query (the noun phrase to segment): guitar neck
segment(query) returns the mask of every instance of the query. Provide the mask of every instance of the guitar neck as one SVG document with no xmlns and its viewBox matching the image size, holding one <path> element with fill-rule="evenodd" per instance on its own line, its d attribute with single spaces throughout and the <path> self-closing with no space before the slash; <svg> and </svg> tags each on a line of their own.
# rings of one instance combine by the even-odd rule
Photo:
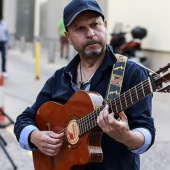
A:
<svg viewBox="0 0 170 170">
<path fill-rule="evenodd" d="M 135 86 L 119 96 L 113 100 L 108 103 L 108 104 L 112 113 L 113 111 L 116 115 L 117 114 L 120 112 L 125 110 L 139 101 L 149 95 L 149 94 L 153 92 L 152 84 L 151 83 L 150 78 L 148 78 L 148 79 Z"/>
<path fill-rule="evenodd" d="M 116 98 L 112 100 L 107 102 L 108 106 L 109 104 L 110 112 L 115 112 L 113 113 L 117 114 L 120 112 L 125 110 L 139 101 L 147 96 L 153 92 L 153 89 L 152 84 L 150 78 L 149 78 L 144 81 L 130 89 Z M 103 106 L 102 106 L 78 120 L 77 121 L 80 131 L 80 136 L 88 132 L 97 126 L 97 118 L 100 112 L 101 111 L 102 111 L 105 106 L 104 104 Z"/>
</svg>

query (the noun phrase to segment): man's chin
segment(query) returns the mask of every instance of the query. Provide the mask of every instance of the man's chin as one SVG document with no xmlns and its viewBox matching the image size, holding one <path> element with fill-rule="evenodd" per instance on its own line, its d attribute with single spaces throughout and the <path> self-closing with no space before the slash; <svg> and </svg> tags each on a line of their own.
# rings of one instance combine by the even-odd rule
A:
<svg viewBox="0 0 170 170">
<path fill-rule="evenodd" d="M 90 51 L 86 50 L 85 52 L 86 56 L 96 56 L 101 54 L 102 49 L 100 48 L 101 49 L 93 50 L 88 50 Z"/>
</svg>

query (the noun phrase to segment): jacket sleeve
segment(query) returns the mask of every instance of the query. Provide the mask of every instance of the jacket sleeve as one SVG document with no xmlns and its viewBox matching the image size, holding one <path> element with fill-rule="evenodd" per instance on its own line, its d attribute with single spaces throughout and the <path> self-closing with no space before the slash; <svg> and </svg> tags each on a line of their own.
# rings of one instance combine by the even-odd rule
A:
<svg viewBox="0 0 170 170">
<path fill-rule="evenodd" d="M 154 125 L 154 120 L 152 116 L 152 97 L 153 97 L 152 93 L 150 94 L 126 110 L 125 112 L 128 118 L 129 124 L 130 129 L 141 128 L 143 128 L 148 129 L 152 136 L 152 138 L 150 146 L 148 148 L 154 143 L 155 135 L 155 130 L 156 132 Z M 147 79 L 149 75 L 147 70 L 140 66 L 139 66 L 135 63 L 130 63 L 127 68 L 130 71 L 127 71 L 128 76 L 125 76 L 129 78 L 129 83 L 127 84 L 125 84 L 124 91 L 128 91 L 127 90 L 132 88 L 136 85 L 137 85 Z M 131 74 L 128 73 L 131 72 Z"/>
</svg>

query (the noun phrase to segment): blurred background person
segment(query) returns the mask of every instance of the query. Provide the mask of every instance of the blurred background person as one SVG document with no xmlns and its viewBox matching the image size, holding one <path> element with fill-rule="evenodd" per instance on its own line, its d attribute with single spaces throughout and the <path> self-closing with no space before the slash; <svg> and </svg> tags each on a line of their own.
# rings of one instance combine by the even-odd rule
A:
<svg viewBox="0 0 170 170">
<path fill-rule="evenodd" d="M 66 37 L 65 36 L 65 29 L 63 21 L 63 19 L 61 19 L 60 21 L 59 19 L 58 26 L 59 31 L 60 43 L 60 56 L 62 59 L 65 54 L 65 58 L 68 59 L 69 49 L 69 43 Z M 64 51 L 65 49 L 65 53 L 64 55 Z"/>
<path fill-rule="evenodd" d="M 6 56 L 7 52 L 7 48 L 10 48 L 9 41 L 9 32 L 7 22 L 2 18 L 4 17 L 0 16 L 0 49 L 2 58 L 1 65 L 1 69 L 2 73 L 5 78 L 8 76 L 6 66 L 7 58 Z"/>
</svg>

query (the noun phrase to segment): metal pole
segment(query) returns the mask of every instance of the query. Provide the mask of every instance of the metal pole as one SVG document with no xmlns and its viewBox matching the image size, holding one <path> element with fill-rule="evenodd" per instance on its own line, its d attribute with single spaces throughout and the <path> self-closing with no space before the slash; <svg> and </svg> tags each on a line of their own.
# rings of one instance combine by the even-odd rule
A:
<svg viewBox="0 0 170 170">
<path fill-rule="evenodd" d="M 35 44 L 35 76 L 37 80 L 40 78 L 40 44 L 41 43 L 37 42 Z"/>
<path fill-rule="evenodd" d="M 52 64 L 55 60 L 55 50 L 56 50 L 55 46 L 55 42 L 52 41 L 52 39 L 49 43 L 48 54 L 50 64 L 51 62 Z"/>
<path fill-rule="evenodd" d="M 21 52 L 25 52 L 26 48 L 26 41 L 24 36 L 21 36 L 20 39 L 20 48 Z"/>
</svg>

